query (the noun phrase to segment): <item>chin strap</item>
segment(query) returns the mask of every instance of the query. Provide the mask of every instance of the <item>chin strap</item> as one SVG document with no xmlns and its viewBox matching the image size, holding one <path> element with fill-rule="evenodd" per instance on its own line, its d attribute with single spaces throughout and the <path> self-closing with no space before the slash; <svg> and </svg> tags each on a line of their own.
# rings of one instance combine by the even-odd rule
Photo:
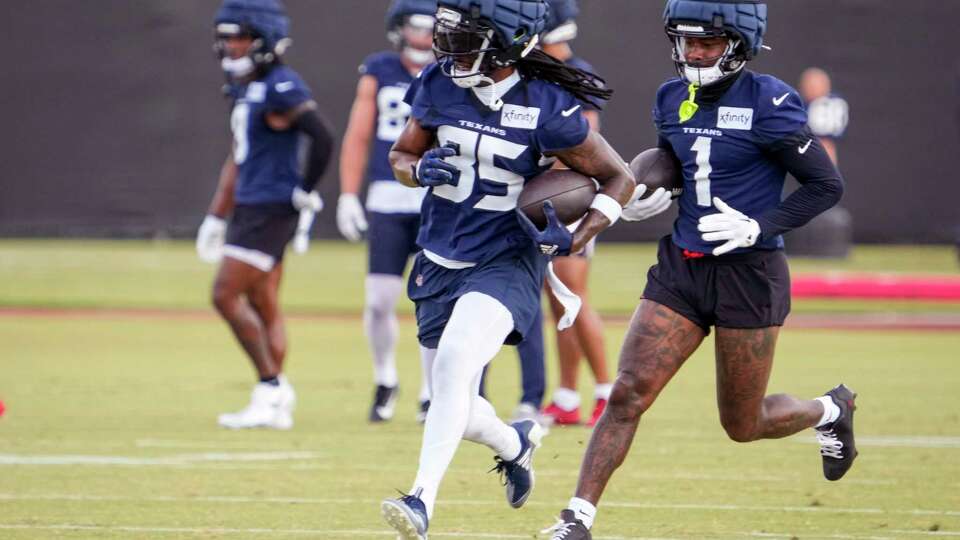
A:
<svg viewBox="0 0 960 540">
<path fill-rule="evenodd" d="M 696 93 L 699 87 L 695 83 L 690 83 L 688 87 L 689 96 L 687 100 L 683 101 L 680 105 L 679 110 L 679 119 L 680 123 L 684 123 L 690 120 L 695 115 L 699 108 L 699 107 L 695 102 Z"/>
</svg>

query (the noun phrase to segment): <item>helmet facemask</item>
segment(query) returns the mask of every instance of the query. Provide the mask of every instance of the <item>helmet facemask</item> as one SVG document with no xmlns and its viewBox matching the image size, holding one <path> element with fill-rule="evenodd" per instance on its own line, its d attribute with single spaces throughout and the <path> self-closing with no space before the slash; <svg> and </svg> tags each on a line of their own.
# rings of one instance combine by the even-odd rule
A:
<svg viewBox="0 0 960 540">
<path fill-rule="evenodd" d="M 268 47 L 264 38 L 251 28 L 237 23 L 221 22 L 215 26 L 215 35 L 214 50 L 221 60 L 221 68 L 230 80 L 237 81 L 247 79 L 253 76 L 257 70 L 275 62 L 280 58 L 292 42 L 289 38 L 280 39 L 272 49 Z M 229 53 L 227 41 L 232 38 L 243 38 L 244 36 L 252 40 L 246 54 L 234 59 Z"/>
<path fill-rule="evenodd" d="M 673 44 L 672 55 L 679 76 L 689 83 L 699 87 L 710 85 L 728 77 L 740 71 L 746 63 L 743 42 L 738 36 L 722 30 L 705 29 L 697 23 L 678 23 L 668 26 L 666 31 Z M 686 55 L 688 39 L 709 39 L 711 38 L 722 38 L 726 40 L 726 46 L 723 52 L 717 56 L 696 61 L 687 59 Z"/>
<path fill-rule="evenodd" d="M 432 39 L 435 23 L 433 15 L 419 14 L 414 14 L 403 17 L 403 23 L 390 30 L 387 35 L 389 41 L 393 44 L 403 57 L 416 66 L 422 67 L 434 62 L 436 58 L 432 46 Z M 426 47 L 418 46 L 419 42 L 430 42 Z"/>
</svg>

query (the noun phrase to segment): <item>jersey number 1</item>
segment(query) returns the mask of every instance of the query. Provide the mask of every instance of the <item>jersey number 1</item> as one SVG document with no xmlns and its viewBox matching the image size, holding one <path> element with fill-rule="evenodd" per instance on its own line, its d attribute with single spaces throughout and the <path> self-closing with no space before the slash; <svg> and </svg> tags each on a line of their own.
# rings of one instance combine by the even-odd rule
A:
<svg viewBox="0 0 960 540">
<path fill-rule="evenodd" d="M 712 172 L 712 168 L 710 164 L 710 158 L 712 138 L 708 137 L 700 136 L 696 140 L 691 149 L 696 153 L 696 159 L 697 169 L 694 176 L 696 184 L 697 206 L 709 207 L 713 205 L 710 190 L 710 180 L 709 176 Z"/>
<path fill-rule="evenodd" d="M 477 176 L 482 180 L 506 185 L 506 195 L 485 195 L 473 208 L 484 210 L 505 212 L 516 208 L 518 198 L 524 183 L 523 177 L 511 171 L 496 167 L 494 161 L 497 156 L 510 160 L 518 158 L 528 147 L 487 135 L 456 127 L 444 125 L 439 127 L 437 134 L 440 145 L 454 144 L 459 150 L 459 154 L 445 160 L 457 167 L 461 173 L 457 186 L 443 185 L 432 188 L 435 195 L 460 204 L 472 195 Z"/>
</svg>

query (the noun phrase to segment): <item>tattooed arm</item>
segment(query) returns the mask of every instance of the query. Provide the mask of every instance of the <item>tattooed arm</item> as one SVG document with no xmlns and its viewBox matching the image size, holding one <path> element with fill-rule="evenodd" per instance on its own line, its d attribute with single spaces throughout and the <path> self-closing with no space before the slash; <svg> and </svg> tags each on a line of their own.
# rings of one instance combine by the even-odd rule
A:
<svg viewBox="0 0 960 540">
<path fill-rule="evenodd" d="M 600 184 L 599 192 L 616 200 L 622 207 L 626 205 L 632 195 L 636 182 L 628 167 L 621 157 L 599 133 L 591 131 L 583 143 L 575 147 L 551 153 L 569 168 L 594 179 Z M 596 209 L 591 209 L 575 232 L 571 251 L 575 253 L 580 250 L 595 236 L 611 225 L 610 220 Z"/>
</svg>

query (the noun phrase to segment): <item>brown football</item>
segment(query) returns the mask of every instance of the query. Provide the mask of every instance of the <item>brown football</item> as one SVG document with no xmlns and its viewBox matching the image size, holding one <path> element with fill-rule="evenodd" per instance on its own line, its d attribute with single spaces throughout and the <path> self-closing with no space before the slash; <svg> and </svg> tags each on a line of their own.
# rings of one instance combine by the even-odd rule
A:
<svg viewBox="0 0 960 540">
<path fill-rule="evenodd" d="M 533 223 L 542 229 L 547 224 L 542 208 L 544 200 L 551 200 L 559 219 L 566 225 L 576 222 L 586 214 L 597 192 L 596 184 L 594 180 L 577 172 L 567 169 L 551 169 L 539 175 L 526 183 L 518 198 L 518 206 Z"/>
<path fill-rule="evenodd" d="M 661 187 L 671 192 L 671 198 L 678 198 L 683 193 L 683 178 L 682 173 L 670 152 L 661 148 L 651 148 L 639 154 L 630 164 L 630 168 L 638 184 L 643 184 L 648 186 L 641 199 L 646 198 Z"/>
</svg>

